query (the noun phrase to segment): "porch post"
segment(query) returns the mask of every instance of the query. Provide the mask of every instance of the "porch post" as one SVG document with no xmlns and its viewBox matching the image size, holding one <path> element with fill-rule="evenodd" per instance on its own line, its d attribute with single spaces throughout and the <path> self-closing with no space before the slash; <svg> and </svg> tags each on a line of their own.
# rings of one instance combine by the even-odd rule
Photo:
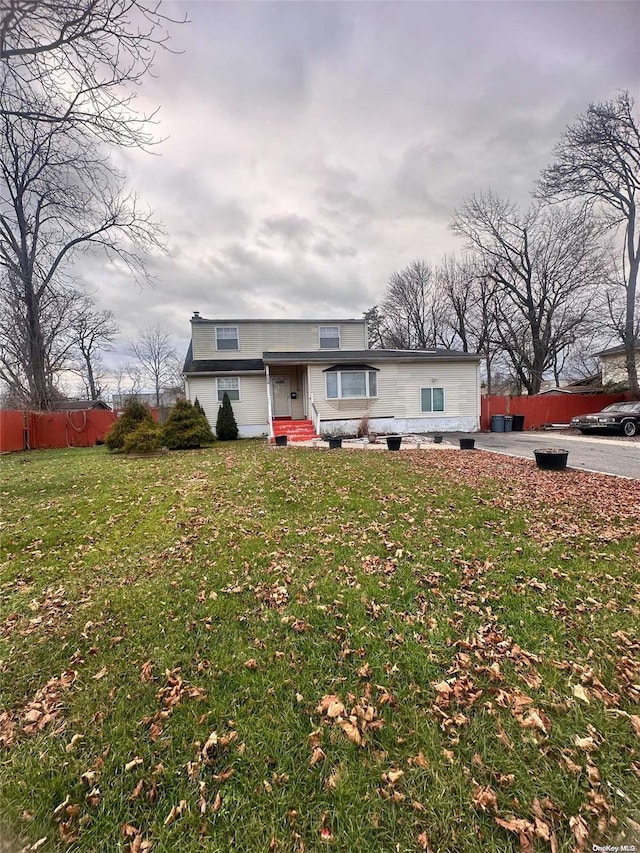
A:
<svg viewBox="0 0 640 853">
<path fill-rule="evenodd" d="M 275 435 L 273 427 L 272 404 L 270 380 L 270 373 L 269 366 L 267 363 L 265 366 L 266 375 L 268 418 L 268 433 L 269 439 L 273 439 Z"/>
</svg>

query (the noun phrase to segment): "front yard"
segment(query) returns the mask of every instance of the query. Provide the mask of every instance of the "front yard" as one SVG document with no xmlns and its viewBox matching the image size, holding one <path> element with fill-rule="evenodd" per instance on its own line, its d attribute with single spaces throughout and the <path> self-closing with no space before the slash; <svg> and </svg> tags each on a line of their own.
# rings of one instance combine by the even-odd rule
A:
<svg viewBox="0 0 640 853">
<path fill-rule="evenodd" d="M 0 660 L 0 834 L 11 850 L 252 851 L 432 851 L 436 853 L 591 850 L 593 844 L 640 844 L 640 483 L 575 472 L 539 472 L 531 462 L 478 452 L 365 453 L 269 448 L 258 442 L 242 442 L 150 460 L 110 457 L 104 449 L 38 452 L 1 458 Z"/>
</svg>

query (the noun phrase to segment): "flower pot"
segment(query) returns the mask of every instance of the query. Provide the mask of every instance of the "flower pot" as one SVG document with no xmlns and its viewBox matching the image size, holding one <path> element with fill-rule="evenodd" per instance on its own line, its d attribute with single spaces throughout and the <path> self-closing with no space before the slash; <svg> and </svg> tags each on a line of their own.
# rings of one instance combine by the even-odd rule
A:
<svg viewBox="0 0 640 853">
<path fill-rule="evenodd" d="M 391 451 L 399 451 L 401 446 L 402 436 L 387 436 L 386 440 L 388 449 Z"/>
<path fill-rule="evenodd" d="M 330 449 L 336 449 L 342 447 L 342 437 L 329 437 L 328 441 Z"/>
<path fill-rule="evenodd" d="M 433 443 L 436 444 L 441 444 L 443 440 L 443 436 L 439 434 L 437 434 L 433 436 Z"/>
<path fill-rule="evenodd" d="M 459 445 L 461 450 L 473 450 L 475 447 L 475 438 L 459 438 Z"/>
<path fill-rule="evenodd" d="M 557 448 L 544 448 L 542 449 L 534 450 L 534 454 L 537 467 L 542 470 L 565 470 L 567 466 L 568 450 Z"/>
<path fill-rule="evenodd" d="M 287 442 L 288 438 L 287 435 L 277 435 L 279 436 L 275 436 L 275 442 L 276 446 L 281 447 L 287 446 Z"/>
</svg>

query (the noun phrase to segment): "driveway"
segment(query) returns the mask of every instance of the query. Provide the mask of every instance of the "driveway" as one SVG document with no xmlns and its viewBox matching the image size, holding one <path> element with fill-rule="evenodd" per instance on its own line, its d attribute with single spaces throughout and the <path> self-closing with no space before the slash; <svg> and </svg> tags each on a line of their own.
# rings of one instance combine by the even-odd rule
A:
<svg viewBox="0 0 640 853">
<path fill-rule="evenodd" d="M 532 432 L 520 432 L 467 434 L 475 439 L 476 448 L 534 460 L 533 450 L 548 447 L 560 447 L 569 450 L 568 463 L 570 468 L 587 470 L 634 479 L 640 479 L 640 441 L 637 437 L 633 439 L 603 436 L 582 436 L 552 431 Z M 445 440 L 457 445 L 457 436 L 452 434 L 446 436 Z"/>
</svg>

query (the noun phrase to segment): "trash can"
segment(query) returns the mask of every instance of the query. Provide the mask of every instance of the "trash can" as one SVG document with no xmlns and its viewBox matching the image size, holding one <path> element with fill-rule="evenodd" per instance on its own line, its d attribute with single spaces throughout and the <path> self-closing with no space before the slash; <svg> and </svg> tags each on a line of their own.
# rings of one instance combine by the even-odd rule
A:
<svg viewBox="0 0 640 853">
<path fill-rule="evenodd" d="M 491 420 L 491 432 L 505 432 L 505 415 L 492 415 Z"/>
<path fill-rule="evenodd" d="M 504 432 L 511 432 L 512 430 L 512 417 L 510 416 L 505 415 L 504 418 Z"/>
<path fill-rule="evenodd" d="M 522 432 L 524 429 L 524 425 L 525 415 L 512 415 L 512 430 L 515 431 Z"/>
</svg>

